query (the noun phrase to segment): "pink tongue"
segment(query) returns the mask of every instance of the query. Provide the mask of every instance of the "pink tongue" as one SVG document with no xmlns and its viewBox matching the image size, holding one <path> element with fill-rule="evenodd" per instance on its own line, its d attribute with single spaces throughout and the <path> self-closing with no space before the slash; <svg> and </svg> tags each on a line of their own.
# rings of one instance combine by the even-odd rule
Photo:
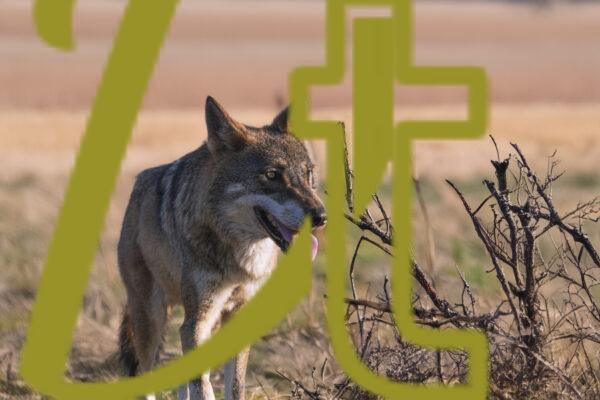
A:
<svg viewBox="0 0 600 400">
<path fill-rule="evenodd" d="M 283 238 L 284 239 L 288 242 L 291 242 L 292 240 L 293 235 L 291 231 L 280 223 L 277 224 L 279 225 L 278 227 Z"/>
<path fill-rule="evenodd" d="M 277 224 L 279 225 L 279 229 L 282 235 L 282 236 L 286 241 L 291 243 L 293 236 L 292 232 L 287 228 L 281 224 Z M 318 242 L 317 238 L 313 235 L 311 235 L 311 260 L 315 261 L 314 260 L 316 257 L 318 249 Z"/>
<path fill-rule="evenodd" d="M 311 260 L 314 261 L 316 257 L 318 249 L 318 239 L 313 235 L 311 235 Z"/>
</svg>

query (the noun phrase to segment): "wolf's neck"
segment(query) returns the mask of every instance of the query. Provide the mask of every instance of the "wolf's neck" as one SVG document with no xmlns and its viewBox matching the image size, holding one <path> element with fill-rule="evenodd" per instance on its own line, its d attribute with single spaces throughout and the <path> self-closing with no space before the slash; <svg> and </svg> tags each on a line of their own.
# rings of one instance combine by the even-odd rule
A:
<svg viewBox="0 0 600 400">
<path fill-rule="evenodd" d="M 275 265 L 279 251 L 279 249 L 275 243 L 270 239 L 266 238 L 235 249 L 238 262 L 241 268 L 245 270 L 249 275 L 255 278 L 262 278 L 270 275 Z"/>
</svg>

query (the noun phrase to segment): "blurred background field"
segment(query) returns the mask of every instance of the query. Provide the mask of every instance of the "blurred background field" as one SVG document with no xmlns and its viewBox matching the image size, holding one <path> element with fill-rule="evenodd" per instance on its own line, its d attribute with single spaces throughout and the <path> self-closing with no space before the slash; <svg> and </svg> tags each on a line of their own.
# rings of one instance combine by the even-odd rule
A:
<svg viewBox="0 0 600 400">
<path fill-rule="evenodd" d="M 287 75 L 293 67 L 306 64 L 319 65 L 324 62 L 324 1 L 215 0 L 201 1 L 182 1 L 153 78 L 112 199 L 74 343 L 68 373 L 74 379 L 93 380 L 115 377 L 116 334 L 124 297 L 117 271 L 115 249 L 123 213 L 135 175 L 144 168 L 173 160 L 201 144 L 206 134 L 203 117 L 204 98 L 212 94 L 241 122 L 264 125 L 274 116 L 286 97 Z M 73 53 L 62 53 L 46 46 L 37 38 L 31 20 L 31 2 L 0 0 L 0 398 L 35 397 L 18 377 L 18 354 L 23 342 L 39 275 L 91 102 L 125 2 L 113 0 L 79 0 L 75 13 L 77 48 Z M 489 130 L 507 155 L 510 142 L 518 142 L 536 168 L 544 171 L 548 156 L 556 150 L 566 172 L 554 193 L 559 208 L 566 209 L 600 194 L 600 138 L 600 4 L 589 3 L 540 5 L 476 1 L 462 2 L 424 1 L 415 3 L 415 59 L 418 64 L 483 66 L 489 75 L 491 87 L 491 118 Z M 443 181 L 451 178 L 473 202 L 484 196 L 483 177 L 491 178 L 490 161 L 496 153 L 488 138 L 475 141 L 431 141 L 414 143 L 414 163 L 431 219 L 435 243 L 435 268 L 430 272 L 444 291 L 444 277 L 454 274 L 458 263 L 476 292 L 497 296 L 497 287 L 490 287 L 483 251 L 457 198 Z M 330 349 L 322 339 L 323 257 L 317 260 L 314 293 L 278 328 L 256 345 L 251 355 L 250 392 L 259 398 L 288 392 L 289 383 L 276 374 L 277 370 L 298 378 L 309 376 L 313 366 L 321 366 Z M 463 118 L 465 92 L 459 88 L 396 88 L 398 118 Z M 314 90 L 313 115 L 345 121 L 351 132 L 351 70 L 341 87 Z M 377 253 L 366 251 L 360 261 L 360 291 L 377 290 L 388 265 Z M 419 209 L 414 210 L 415 251 L 417 260 L 427 257 Z M 177 353 L 177 328 L 175 324 L 168 337 L 167 358 Z M 588 232 L 595 244 L 600 238 L 597 225 Z M 319 162 L 323 162 L 323 143 L 315 143 Z"/>
</svg>

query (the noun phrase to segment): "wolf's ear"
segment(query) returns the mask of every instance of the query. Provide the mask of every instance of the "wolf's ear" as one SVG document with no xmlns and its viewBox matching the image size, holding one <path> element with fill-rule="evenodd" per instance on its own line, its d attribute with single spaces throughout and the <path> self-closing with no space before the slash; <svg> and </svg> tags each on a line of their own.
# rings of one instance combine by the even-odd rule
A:
<svg viewBox="0 0 600 400">
<path fill-rule="evenodd" d="M 279 113 L 274 119 L 271 124 L 271 127 L 276 131 L 282 133 L 287 133 L 288 131 L 288 122 L 289 106 L 288 106 Z"/>
<path fill-rule="evenodd" d="M 208 146 L 211 153 L 216 154 L 224 150 L 239 151 L 253 139 L 244 125 L 234 120 L 214 98 L 208 96 L 206 100 L 205 109 L 205 115 L 208 133 Z"/>
</svg>

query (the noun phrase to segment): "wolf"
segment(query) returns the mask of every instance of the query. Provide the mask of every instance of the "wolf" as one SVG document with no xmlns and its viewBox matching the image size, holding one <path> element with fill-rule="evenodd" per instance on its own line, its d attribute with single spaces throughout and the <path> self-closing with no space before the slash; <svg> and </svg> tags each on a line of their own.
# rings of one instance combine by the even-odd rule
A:
<svg viewBox="0 0 600 400">
<path fill-rule="evenodd" d="M 306 218 L 310 219 L 314 231 L 326 224 L 325 208 L 315 190 L 314 165 L 304 144 L 288 130 L 288 109 L 279 113 L 270 124 L 262 127 L 253 127 L 234 120 L 216 100 L 209 96 L 206 100 L 205 113 L 208 138 L 200 147 L 171 163 L 144 170 L 137 176 L 124 217 L 118 247 L 118 265 L 127 295 L 127 301 L 119 335 L 120 357 L 127 374 L 132 376 L 151 370 L 156 363 L 172 307 L 179 304 L 184 308 L 184 320 L 179 329 L 183 353 L 194 349 L 254 295 L 273 271 L 278 254 L 286 251 Z M 225 400 L 244 399 L 245 375 L 249 351 L 248 347 L 225 365 Z M 215 400 L 207 371 L 197 379 L 179 388 L 179 399 Z M 313 259 L 318 242 L 313 235 Z"/>
</svg>

